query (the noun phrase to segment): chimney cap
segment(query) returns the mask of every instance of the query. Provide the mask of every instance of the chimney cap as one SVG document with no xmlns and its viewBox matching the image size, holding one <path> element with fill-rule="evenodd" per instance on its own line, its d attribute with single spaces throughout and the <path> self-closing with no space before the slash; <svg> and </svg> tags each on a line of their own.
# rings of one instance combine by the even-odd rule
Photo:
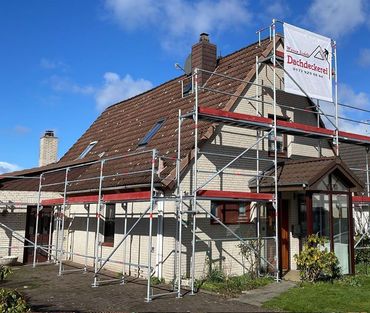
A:
<svg viewBox="0 0 370 313">
<path fill-rule="evenodd" d="M 200 42 L 204 41 L 209 42 L 209 34 L 204 32 L 200 34 L 200 40 L 199 40 Z"/>
<path fill-rule="evenodd" d="M 46 130 L 44 134 L 44 137 L 54 137 L 55 135 L 54 131 L 52 130 Z"/>
</svg>

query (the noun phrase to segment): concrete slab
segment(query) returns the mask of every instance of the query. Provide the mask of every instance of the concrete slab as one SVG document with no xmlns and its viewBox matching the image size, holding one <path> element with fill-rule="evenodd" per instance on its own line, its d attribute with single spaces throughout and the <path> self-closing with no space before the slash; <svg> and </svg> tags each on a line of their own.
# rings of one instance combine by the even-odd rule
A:
<svg viewBox="0 0 370 313">
<path fill-rule="evenodd" d="M 286 281 L 284 280 L 278 283 L 273 283 L 263 287 L 245 292 L 240 296 L 236 300 L 241 302 L 247 304 L 259 307 L 261 307 L 263 303 L 283 293 L 287 290 L 296 286 L 296 282 Z"/>
</svg>

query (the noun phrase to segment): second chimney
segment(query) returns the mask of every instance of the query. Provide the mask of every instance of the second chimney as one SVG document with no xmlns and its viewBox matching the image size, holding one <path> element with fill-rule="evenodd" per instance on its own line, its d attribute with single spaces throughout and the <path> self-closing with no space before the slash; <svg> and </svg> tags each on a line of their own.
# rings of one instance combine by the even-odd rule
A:
<svg viewBox="0 0 370 313">
<path fill-rule="evenodd" d="M 215 70 L 217 63 L 217 46 L 209 42 L 209 34 L 205 33 L 200 34 L 200 39 L 198 43 L 192 46 L 191 58 L 192 68 L 192 72 L 196 68 L 206 70 L 212 72 Z M 198 79 L 198 83 L 202 86 L 207 80 L 211 74 L 199 71 Z"/>
<path fill-rule="evenodd" d="M 49 165 L 47 164 L 53 163 L 57 161 L 58 139 L 59 138 L 55 137 L 54 131 L 49 130 L 48 129 L 40 139 L 39 166 Z"/>
</svg>

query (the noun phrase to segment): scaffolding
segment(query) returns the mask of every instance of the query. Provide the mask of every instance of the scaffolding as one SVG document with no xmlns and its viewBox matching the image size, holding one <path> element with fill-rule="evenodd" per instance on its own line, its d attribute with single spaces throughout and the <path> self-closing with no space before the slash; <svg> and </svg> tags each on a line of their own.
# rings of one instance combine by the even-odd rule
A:
<svg viewBox="0 0 370 313">
<path fill-rule="evenodd" d="M 183 282 L 182 258 L 183 250 L 183 217 L 187 216 L 191 221 L 192 237 L 191 241 L 190 286 L 191 294 L 195 294 L 196 245 L 202 240 L 197 237 L 197 217 L 201 214 L 208 216 L 215 221 L 238 241 L 251 248 L 259 262 L 264 261 L 273 272 L 276 281 L 280 282 L 279 227 L 278 152 L 278 133 L 317 139 L 332 142 L 336 155 L 339 156 L 339 142 L 370 147 L 370 137 L 363 135 L 341 131 L 339 125 L 341 120 L 354 121 L 346 117 L 340 117 L 338 113 L 341 106 L 353 109 L 358 108 L 338 103 L 338 92 L 336 44 L 333 42 L 334 67 L 333 72 L 335 93 L 334 102 L 334 114 L 328 114 L 292 79 L 306 96 L 310 104 L 310 109 L 290 106 L 278 102 L 277 92 L 281 91 L 278 87 L 277 76 L 279 71 L 285 72 L 282 63 L 282 53 L 277 49 L 278 37 L 276 28 L 280 21 L 273 20 L 271 25 L 256 32 L 261 45 L 261 33 L 268 31 L 273 52 L 265 58 L 257 56 L 255 63 L 255 81 L 237 78 L 215 71 L 211 72 L 197 67 L 191 75 L 191 92 L 187 91 L 187 96 L 194 96 L 194 106 L 190 112 L 178 112 L 177 155 L 171 158 L 162 155 L 155 149 L 142 151 L 59 168 L 43 172 L 39 178 L 35 242 L 31 241 L 10 231 L 33 247 L 33 267 L 37 265 L 36 255 L 39 249 L 48 254 L 48 260 L 58 264 L 58 276 L 73 271 L 88 272 L 89 259 L 93 261 L 94 278 L 91 287 L 113 282 L 125 283 L 124 269 L 120 279 L 102 279 L 102 272 L 108 263 L 133 266 L 146 269 L 147 288 L 146 293 L 146 301 L 165 295 L 171 294 L 182 298 Z M 159 217 L 158 204 L 166 201 L 175 203 L 174 217 L 176 226 L 174 238 L 174 271 L 173 290 L 158 295 L 153 292 L 151 280 L 161 259 L 153 267 L 153 218 Z M 243 128 L 255 131 L 255 141 L 237 155 L 219 152 L 202 151 L 200 144 L 199 122 Z M 124 215 L 124 235 L 105 258 L 102 253 L 101 224 L 104 219 L 104 204 L 109 203 L 126 203 L 128 202 L 144 202 L 148 205 L 129 229 L 127 221 L 127 209 Z M 213 212 L 202 206 L 201 200 L 208 200 L 253 202 L 257 211 L 256 236 L 247 238 L 239 235 Z M 256 181 L 256 192 L 216 190 L 207 189 L 208 185 L 238 161 L 249 160 L 255 162 L 255 174 L 244 174 Z M 137 226 L 144 218 L 148 219 L 148 233 L 147 260 L 146 264 L 136 264 L 122 260 L 113 260 L 114 256 Z M 71 205 L 83 205 L 86 212 L 78 215 L 86 218 L 85 253 L 70 252 L 65 240 L 66 222 L 67 211 Z M 185 119 L 194 123 L 193 166 L 191 190 L 182 190 L 182 129 Z M 225 95 L 238 100 L 245 100 L 255 104 L 255 115 L 228 111 L 208 107 L 201 97 L 200 92 Z M 173 196 L 164 196 L 156 186 L 159 170 L 158 161 L 167 158 L 175 162 L 175 186 Z M 242 92 L 238 94 L 200 84 L 199 77 L 201 73 L 242 84 L 246 87 L 254 86 L 255 96 L 248 96 Z M 50 240 L 47 246 L 39 245 L 38 238 L 39 213 L 46 207 L 52 206 L 55 225 L 55 245 Z M 107 180 L 133 177 L 142 176 L 150 178 L 141 191 L 128 190 L 114 193 L 103 185 Z M 263 237 L 260 232 L 260 208 L 267 203 L 271 204 L 275 212 L 274 237 Z M 147 166 L 136 171 L 114 172 L 106 170 L 107 164 L 113 162 L 130 163 L 126 160 L 143 155 L 147 155 Z M 317 126 L 279 120 L 277 109 L 288 109 L 304 114 L 314 114 L 317 119 Z M 202 170 L 199 160 L 201 155 L 210 155 L 232 159 L 215 172 Z M 270 260 L 249 244 L 250 240 L 274 240 L 274 261 Z M 71 270 L 65 268 L 66 259 L 74 255 L 83 258 L 83 268 Z M 353 204 L 370 203 L 368 158 L 366 154 L 366 169 L 367 181 L 367 196 L 353 197 Z M 259 73 L 262 66 L 268 66 L 272 71 L 272 85 L 260 83 Z M 88 182 L 97 185 L 92 195 L 77 195 L 78 185 Z M 262 144 L 265 140 L 272 140 L 274 150 L 271 158 L 264 158 Z M 41 193 L 55 188 L 62 194 L 61 198 L 41 200 Z M 271 180 L 274 189 L 269 193 L 261 192 L 260 181 L 263 177 Z M 89 255 L 91 225 L 90 221 L 95 218 L 96 223 L 93 255 Z M 272 102 L 267 101 L 260 96 L 266 88 L 272 92 Z M 273 170 L 268 176 L 262 169 L 261 162 L 270 164 Z M 201 183 L 197 173 L 208 173 L 210 177 Z M 265 117 L 264 105 L 272 108 L 272 117 Z M 211 238 L 207 241 L 224 241 L 228 238 Z M 89 209 L 92 204 L 97 205 L 95 214 Z M 91 174 L 88 168 L 94 168 L 99 175 Z M 323 124 L 324 118 L 333 129 L 327 128 Z M 89 174 L 84 178 L 79 178 L 85 170 Z M 0 223 L 1 227 L 7 228 L 6 224 Z M 255 157 L 250 156 L 251 152 L 255 152 Z M 366 122 L 360 123 L 370 125 Z"/>
</svg>

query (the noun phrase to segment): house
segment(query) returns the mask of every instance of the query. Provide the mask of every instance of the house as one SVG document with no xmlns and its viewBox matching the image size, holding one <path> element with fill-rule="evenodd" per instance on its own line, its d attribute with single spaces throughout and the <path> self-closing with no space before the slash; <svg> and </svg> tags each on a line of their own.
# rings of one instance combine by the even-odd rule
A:
<svg viewBox="0 0 370 313">
<path fill-rule="evenodd" d="M 29 193 L 35 198 L 41 193 L 38 242 L 52 250 L 51 255 L 61 262 L 66 259 L 89 266 L 94 266 L 97 275 L 102 267 L 131 275 L 147 276 L 155 275 L 168 281 L 181 277 L 183 283 L 189 278 L 203 277 L 210 267 L 218 266 L 228 274 L 241 274 L 249 270 L 251 259 L 258 255 L 260 271 L 284 274 L 297 268 L 293 256 L 300 251 L 307 234 L 317 233 L 328 238 L 327 247 L 338 256 L 343 273 L 354 273 L 352 196 L 362 192 L 364 184 L 335 153 L 334 131 L 325 128 L 316 108 L 308 98 L 283 92 L 283 69 L 273 69 L 271 59 L 276 45 L 276 56 L 283 52 L 283 37 L 277 36 L 273 41 L 269 38 L 250 45 L 226 56 L 217 57 L 217 47 L 210 42 L 207 34 L 201 34 L 199 42 L 191 48 L 191 75 L 184 74 L 144 93 L 108 107 L 58 162 L 41 167 L 12 173 L 0 179 L 0 196 L 7 202 L 8 192 L 19 193 L 23 198 Z M 23 217 L 16 229 L 23 230 L 32 240 L 39 205 L 27 205 L 27 218 Z M 370 137 L 339 132 L 339 141 L 361 145 L 370 144 Z M 248 258 L 240 252 L 239 242 L 248 243 L 252 257 Z M 37 261 L 45 259 L 47 251 L 38 249 Z M 33 258 L 34 250 L 32 246 L 24 258 L 25 262 Z M 0 233 L 2 245 L 10 238 Z M 274 115 L 274 92 L 277 104 Z M 10 211 L 6 217 L 15 220 Z M 64 269 L 60 262 L 60 275 Z M 40 177 L 31 179 L 17 177 Z M 276 88 L 272 88 L 274 79 Z"/>
</svg>

